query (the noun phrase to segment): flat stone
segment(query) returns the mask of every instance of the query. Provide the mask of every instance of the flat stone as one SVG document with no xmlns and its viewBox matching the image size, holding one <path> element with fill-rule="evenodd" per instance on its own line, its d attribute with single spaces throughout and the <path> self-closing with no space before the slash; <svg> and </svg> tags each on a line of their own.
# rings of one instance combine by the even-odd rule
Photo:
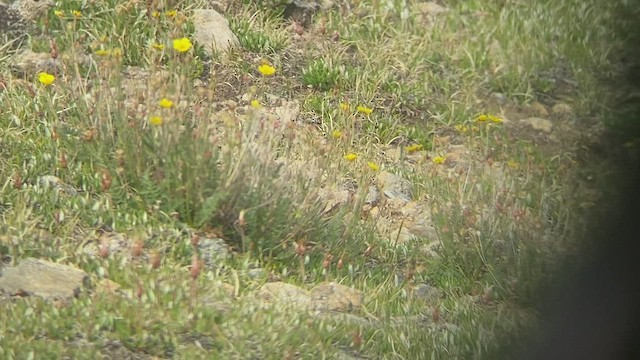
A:
<svg viewBox="0 0 640 360">
<path fill-rule="evenodd" d="M 215 10 L 195 9 L 193 12 L 192 19 L 195 29 L 194 40 L 204 47 L 205 52 L 210 55 L 217 52 L 226 51 L 233 47 L 238 46 L 239 42 L 237 36 L 230 30 L 228 22 L 226 18 Z"/>
<path fill-rule="evenodd" d="M 0 292 L 4 292 L 12 295 L 30 296 L 32 295 L 51 300 L 68 300 L 78 295 L 82 287 L 88 285 L 88 275 L 83 271 L 74 267 L 55 263 L 48 261 L 33 258 L 29 258 L 20 262 L 17 266 L 4 269 L 0 277 Z"/>
</svg>

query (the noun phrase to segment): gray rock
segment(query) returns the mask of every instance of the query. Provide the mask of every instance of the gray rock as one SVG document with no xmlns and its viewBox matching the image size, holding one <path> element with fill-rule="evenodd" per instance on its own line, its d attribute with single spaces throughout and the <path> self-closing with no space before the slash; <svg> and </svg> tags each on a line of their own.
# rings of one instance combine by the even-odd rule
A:
<svg viewBox="0 0 640 360">
<path fill-rule="evenodd" d="M 239 44 L 237 36 L 230 30 L 228 22 L 226 18 L 215 10 L 195 9 L 193 12 L 192 19 L 195 29 L 194 40 L 204 47 L 205 52 L 210 55 L 217 52 L 225 51 Z"/>
<path fill-rule="evenodd" d="M 9 4 L 0 3 L 0 35 L 14 48 L 18 47 L 21 43 L 35 19 L 45 14 L 47 9 L 55 4 L 53 1 L 37 0 L 16 0 Z"/>
<path fill-rule="evenodd" d="M 74 267 L 68 266 L 34 258 L 29 258 L 20 262 L 17 266 L 4 269 L 0 277 L 0 291 L 12 295 L 28 296 L 32 295 L 51 300 L 68 300 L 78 295 L 83 286 L 87 286 L 89 279 L 87 274 L 83 271 Z"/>
</svg>

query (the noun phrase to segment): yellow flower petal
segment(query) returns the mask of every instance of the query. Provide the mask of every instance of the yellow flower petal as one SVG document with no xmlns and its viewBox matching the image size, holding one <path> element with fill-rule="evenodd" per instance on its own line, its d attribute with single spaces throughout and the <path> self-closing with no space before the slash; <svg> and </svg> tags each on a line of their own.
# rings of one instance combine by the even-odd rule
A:
<svg viewBox="0 0 640 360">
<path fill-rule="evenodd" d="M 166 98 L 162 98 L 159 102 L 159 106 L 163 108 L 168 109 L 172 107 L 174 102 Z"/>
<path fill-rule="evenodd" d="M 268 64 L 262 64 L 258 66 L 258 71 L 264 76 L 272 76 L 276 71 L 275 67 L 272 66 Z"/>
<path fill-rule="evenodd" d="M 45 72 L 42 72 L 38 74 L 38 81 L 44 85 L 47 86 L 52 84 L 55 80 L 55 76 Z"/>
<path fill-rule="evenodd" d="M 363 106 L 357 106 L 357 111 L 366 115 L 370 115 L 373 111 L 373 109 Z"/>
<path fill-rule="evenodd" d="M 72 10 L 72 15 L 75 17 L 79 18 L 82 17 L 82 13 L 80 11 L 76 10 L 74 10 L 73 12 Z"/>
<path fill-rule="evenodd" d="M 340 109 L 345 112 L 349 112 L 350 110 L 350 106 L 349 104 L 345 102 L 341 102 L 339 105 Z"/>
<path fill-rule="evenodd" d="M 336 129 L 332 131 L 331 136 L 332 138 L 337 139 L 341 138 L 343 134 L 342 132 Z"/>
<path fill-rule="evenodd" d="M 475 120 L 477 122 L 485 122 L 489 120 L 489 116 L 485 114 L 484 114 L 477 116 Z"/>
<path fill-rule="evenodd" d="M 415 144 L 405 147 L 405 151 L 408 153 L 412 153 L 423 150 L 423 145 L 419 144 Z"/>
<path fill-rule="evenodd" d="M 254 108 L 258 109 L 262 107 L 261 102 L 260 104 L 259 100 L 255 99 L 251 101 L 251 106 Z"/>
<path fill-rule="evenodd" d="M 370 169 L 374 171 L 378 171 L 379 169 L 379 167 L 376 163 L 372 162 L 368 162 L 367 164 Z"/>
<path fill-rule="evenodd" d="M 176 51 L 181 52 L 185 52 L 189 50 L 192 46 L 192 44 L 189 38 L 184 37 L 184 38 L 177 39 L 173 40 L 173 47 Z"/>
<path fill-rule="evenodd" d="M 99 49 L 94 52 L 97 55 L 104 56 L 109 54 L 110 52 L 107 50 L 103 49 Z"/>
<path fill-rule="evenodd" d="M 459 125 L 455 125 L 455 128 L 458 132 L 463 133 L 463 134 L 468 132 L 469 130 L 469 128 L 468 127 L 464 125 L 458 124 Z"/>
<path fill-rule="evenodd" d="M 491 115 L 489 115 L 489 119 L 491 122 L 498 123 L 502 123 L 503 121 L 503 119 L 499 117 Z"/>
<path fill-rule="evenodd" d="M 163 124 L 163 120 L 162 117 L 158 116 L 151 116 L 149 120 L 150 124 L 154 125 L 155 126 L 159 126 Z"/>
<path fill-rule="evenodd" d="M 177 11 L 175 10 L 172 10 L 165 12 L 165 15 L 168 17 L 175 17 L 177 15 Z"/>
<path fill-rule="evenodd" d="M 65 15 L 64 11 L 60 10 L 54 10 L 54 15 L 60 17 L 66 16 Z"/>
<path fill-rule="evenodd" d="M 152 44 L 152 47 L 155 49 L 159 50 L 163 50 L 165 46 L 162 44 Z"/>
<path fill-rule="evenodd" d="M 440 156 L 437 156 L 433 158 L 433 162 L 438 165 L 444 163 L 446 159 L 444 157 Z"/>
<path fill-rule="evenodd" d="M 345 155 L 344 154 L 343 158 L 348 161 L 350 162 L 355 161 L 358 157 L 359 156 L 353 153 L 349 153 Z"/>
</svg>

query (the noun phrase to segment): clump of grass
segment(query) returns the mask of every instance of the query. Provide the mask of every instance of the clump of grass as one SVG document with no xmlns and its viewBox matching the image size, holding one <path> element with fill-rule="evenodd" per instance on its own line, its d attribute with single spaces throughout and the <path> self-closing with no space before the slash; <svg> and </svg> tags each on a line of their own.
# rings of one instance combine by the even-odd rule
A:
<svg viewBox="0 0 640 360">
<path fill-rule="evenodd" d="M 241 46 L 246 50 L 258 53 L 273 54 L 285 48 L 288 44 L 288 35 L 281 29 L 279 25 L 270 20 L 268 12 L 255 11 L 249 19 L 243 17 L 230 19 L 230 27 L 237 36 Z"/>
<path fill-rule="evenodd" d="M 340 76 L 340 70 L 330 65 L 323 59 L 319 59 L 313 61 L 302 70 L 302 80 L 304 84 L 315 88 L 322 91 L 326 91 L 329 90 L 338 84 L 338 80 Z"/>
</svg>

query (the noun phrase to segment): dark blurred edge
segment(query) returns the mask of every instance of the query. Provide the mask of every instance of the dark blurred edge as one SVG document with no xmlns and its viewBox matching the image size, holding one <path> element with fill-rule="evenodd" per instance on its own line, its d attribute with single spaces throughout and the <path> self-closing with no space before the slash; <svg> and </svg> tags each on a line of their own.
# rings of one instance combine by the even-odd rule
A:
<svg viewBox="0 0 640 360">
<path fill-rule="evenodd" d="M 604 193 L 611 194 L 597 205 L 597 209 L 589 217 L 585 250 L 575 256 L 586 260 L 586 264 L 575 268 L 580 261 L 568 261 L 560 266 L 552 282 L 541 286 L 540 324 L 533 332 L 524 337 L 506 334 L 498 352 L 482 357 L 488 359 L 640 359 L 640 162 L 640 75 L 640 22 L 639 1 L 628 1 L 624 11 L 620 13 L 620 20 L 627 25 L 616 29 L 626 44 L 624 54 L 620 54 L 622 72 L 619 77 L 621 81 L 609 86 L 616 90 L 617 98 L 611 106 L 616 110 L 599 145 L 607 151 L 614 173 L 608 180 Z M 629 147 L 629 142 L 634 142 L 635 146 Z"/>
</svg>

